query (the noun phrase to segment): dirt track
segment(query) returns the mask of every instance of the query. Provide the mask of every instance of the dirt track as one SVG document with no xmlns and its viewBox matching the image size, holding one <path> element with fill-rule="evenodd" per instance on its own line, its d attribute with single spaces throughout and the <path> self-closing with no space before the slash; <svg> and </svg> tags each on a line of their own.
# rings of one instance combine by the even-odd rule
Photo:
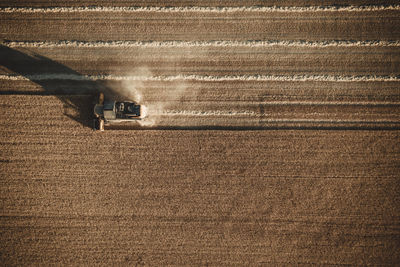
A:
<svg viewBox="0 0 400 267">
<path fill-rule="evenodd" d="M 21 1 L 13 4 L 0 3 L 1 38 L 5 40 L 0 48 L 0 223 L 1 261 L 4 265 L 49 264 L 67 264 L 184 265 L 382 264 L 391 265 L 400 262 L 400 147 L 399 143 L 400 71 L 400 9 L 386 10 L 393 1 L 375 11 L 363 10 L 356 5 L 370 5 L 372 1 L 341 1 L 356 7 L 351 11 L 328 11 L 333 0 L 314 11 L 293 11 L 310 5 L 321 6 L 315 1 L 263 2 L 265 6 L 282 5 L 290 10 L 222 12 L 217 8 L 207 11 L 167 11 L 176 7 L 218 7 L 215 1 L 166 1 L 164 11 L 63 11 L 51 11 L 65 5 L 58 1 Z M 140 96 L 155 123 L 152 127 L 120 127 L 100 133 L 91 131 L 93 97 L 99 90 L 132 98 Z M 262 8 L 261 1 L 245 1 L 242 6 Z M 112 6 L 126 7 L 132 4 L 120 0 Z M 23 10 L 29 6 L 43 8 L 40 12 Z M 95 5 L 112 8 L 104 0 Z M 226 6 L 237 7 L 237 2 L 227 1 Z M 135 6 L 146 7 L 145 1 L 137 1 Z M 20 7 L 12 12 L 4 11 L 6 7 Z M 68 7 L 88 5 L 85 1 Z"/>
</svg>

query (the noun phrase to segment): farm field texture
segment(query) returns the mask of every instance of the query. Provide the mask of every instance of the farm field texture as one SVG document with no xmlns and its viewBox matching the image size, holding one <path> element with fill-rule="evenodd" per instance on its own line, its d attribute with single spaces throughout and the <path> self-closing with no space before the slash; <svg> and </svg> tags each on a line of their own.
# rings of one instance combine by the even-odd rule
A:
<svg viewBox="0 0 400 267">
<path fill-rule="evenodd" d="M 159 266 L 166 265 L 360 265 L 373 264 L 393 265 L 400 262 L 400 112 L 400 7 L 396 1 L 323 1 L 227 1 L 112 1 L 42 1 L 0 1 L 0 182 L 0 261 L 6 266 L 35 264 Z M 109 127 L 102 133 L 92 130 L 94 100 L 101 90 L 106 96 L 135 100 L 147 107 L 147 117 L 140 124 Z"/>
</svg>

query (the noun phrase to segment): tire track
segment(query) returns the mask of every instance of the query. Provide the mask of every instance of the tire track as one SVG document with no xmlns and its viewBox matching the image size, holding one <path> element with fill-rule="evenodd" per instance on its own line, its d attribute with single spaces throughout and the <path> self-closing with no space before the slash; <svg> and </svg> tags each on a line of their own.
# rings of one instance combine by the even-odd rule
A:
<svg viewBox="0 0 400 267">
<path fill-rule="evenodd" d="M 164 127 L 181 127 L 189 129 L 192 127 L 212 129 L 218 129 L 222 127 L 227 127 L 233 129 L 248 129 L 279 127 L 294 127 L 300 129 L 304 127 L 357 127 L 361 129 L 376 127 L 388 129 L 396 129 L 400 127 L 400 116 L 395 112 L 400 108 L 400 103 L 343 103 L 339 105 L 335 103 L 311 102 L 260 102 L 244 101 L 223 103 L 219 102 L 199 101 L 195 102 L 175 102 L 165 101 L 161 96 L 158 100 L 146 101 L 142 103 L 147 109 L 147 116 L 139 123 L 120 123 L 115 126 L 119 126 L 155 128 Z M 1 98 L 0 105 L 26 106 L 28 102 L 30 107 L 18 111 L 6 109 L 3 113 L 2 126 L 18 124 L 31 125 L 28 127 L 39 127 L 45 125 L 53 127 L 61 125 L 66 118 L 64 114 L 68 114 L 82 117 L 86 124 L 90 124 L 90 112 L 93 100 L 90 96 L 67 95 L 56 96 L 8 95 Z M 27 114 L 41 114 L 41 120 Z M 80 127 L 77 123 L 70 120 L 68 124 Z M 64 105 L 71 100 L 78 105 Z M 52 108 L 48 110 L 48 103 L 52 103 Z M 85 110 L 84 116 L 78 115 Z"/>
</svg>

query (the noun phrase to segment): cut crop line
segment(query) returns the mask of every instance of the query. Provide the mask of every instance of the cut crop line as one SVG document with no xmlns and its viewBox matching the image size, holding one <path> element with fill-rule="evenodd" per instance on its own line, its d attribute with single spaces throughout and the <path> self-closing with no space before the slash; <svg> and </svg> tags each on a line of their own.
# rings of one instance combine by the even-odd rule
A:
<svg viewBox="0 0 400 267">
<path fill-rule="evenodd" d="M 400 106 L 400 102 L 392 101 L 366 101 L 362 102 L 350 101 L 289 101 L 285 100 L 281 101 L 280 100 L 270 101 L 254 101 L 250 99 L 248 100 L 237 101 L 235 100 L 230 101 L 228 100 L 221 101 L 215 100 L 216 101 L 198 100 L 188 100 L 182 101 L 190 105 L 198 104 L 205 105 L 214 105 L 218 104 L 233 105 L 236 107 L 243 106 L 261 106 L 259 105 L 268 106 L 300 106 L 298 105 L 307 106 Z M 156 99 L 148 100 L 148 102 L 161 104 L 164 103 L 168 103 L 170 104 L 174 102 L 181 104 L 182 100 L 171 100 L 163 97 L 162 101 Z M 400 114 L 398 115 L 395 116 L 400 116 Z"/>
<path fill-rule="evenodd" d="M 278 101 L 280 100 L 272 101 L 256 101 L 247 100 L 243 101 L 230 101 L 226 104 L 238 106 L 246 105 L 261 106 L 259 105 L 272 106 L 295 106 L 299 105 L 310 106 L 400 106 L 400 102 L 377 101 L 363 102 L 339 101 Z M 202 101 L 196 100 L 195 103 L 211 103 L 207 101 Z M 219 101 L 211 102 L 212 105 Z M 172 101 L 165 101 L 170 103 Z"/>
<path fill-rule="evenodd" d="M 387 124 L 400 124 L 400 121 L 394 120 L 375 120 L 371 121 L 367 120 L 357 120 L 335 119 L 304 119 L 282 118 L 268 118 L 268 116 L 273 114 L 263 114 L 255 112 L 249 111 L 233 111 L 211 110 L 204 111 L 200 110 L 162 110 L 158 111 L 156 110 L 151 112 L 149 116 L 189 116 L 196 117 L 219 116 L 241 116 L 259 118 L 263 117 L 262 122 L 276 122 L 283 123 L 281 122 L 290 123 L 350 123 Z"/>
<path fill-rule="evenodd" d="M 342 123 L 361 124 L 400 124 L 400 121 L 377 120 L 367 121 L 369 120 L 350 120 L 330 119 L 264 119 L 260 122 L 275 122 L 296 123 L 331 123 L 338 124 Z"/>
<path fill-rule="evenodd" d="M 169 48 L 178 47 L 178 48 L 185 47 L 271 47 L 282 46 L 305 47 L 380 47 L 400 47 L 400 41 L 396 40 L 390 41 L 372 40 L 368 41 L 346 40 L 315 41 L 295 40 L 286 41 L 274 40 L 264 40 L 230 41 L 214 40 L 212 41 L 97 41 L 93 42 L 81 41 L 59 41 L 55 42 L 49 41 L 3 41 L 2 44 L 9 47 L 38 47 L 42 48 L 67 47 L 87 47 L 91 48 L 112 47 L 120 47 L 127 48 L 131 47 L 135 48 L 140 47 L 148 48 L 159 47 L 165 47 Z"/>
<path fill-rule="evenodd" d="M 324 12 L 334 12 L 341 11 L 354 12 L 377 11 L 400 10 L 400 5 L 364 5 L 362 6 L 314 6 L 302 7 L 296 6 L 288 7 L 276 6 L 264 7 L 254 6 L 232 7 L 200 7 L 196 6 L 178 7 L 104 7 L 100 6 L 80 7 L 47 7 L 43 8 L 27 7 L 12 7 L 0 8 L 0 12 L 11 13 L 17 12 L 20 13 L 60 13 L 83 12 L 160 12 L 164 13 L 175 12 L 190 12 L 219 13 L 242 12 L 313 12 L 317 11 Z"/>
<path fill-rule="evenodd" d="M 173 81 L 188 80 L 209 82 L 230 81 L 316 81 L 339 82 L 372 82 L 376 81 L 383 82 L 389 81 L 396 82 L 400 82 L 400 75 L 396 76 L 370 75 L 360 75 L 356 76 L 346 75 L 271 75 L 236 75 L 232 76 L 228 75 L 224 76 L 194 75 L 183 75 L 161 76 L 130 76 L 108 75 L 85 75 L 69 74 L 47 73 L 42 74 L 24 75 L 16 75 L 12 74 L 6 75 L 0 75 L 0 80 L 13 80 L 17 81 L 30 80 L 34 81 L 43 80 L 63 80 L 86 81 L 106 80 L 119 81 Z"/>
<path fill-rule="evenodd" d="M 233 110 L 154 110 L 150 113 L 150 116 L 254 116 L 258 117 L 263 116 L 261 117 L 275 116 L 278 114 L 274 113 L 261 113 L 248 110 L 235 111 Z M 307 115 L 328 115 L 325 113 L 307 113 Z M 290 113 L 286 113 L 289 115 L 294 115 Z M 337 121 L 336 119 L 331 121 Z M 309 120 L 314 120 L 312 119 L 306 119 Z"/>
<path fill-rule="evenodd" d="M 250 111 L 228 111 L 214 110 L 210 111 L 192 110 L 162 110 L 160 111 L 151 112 L 150 114 L 151 116 L 155 115 L 156 116 L 254 116 L 259 115 L 261 114 Z"/>
</svg>

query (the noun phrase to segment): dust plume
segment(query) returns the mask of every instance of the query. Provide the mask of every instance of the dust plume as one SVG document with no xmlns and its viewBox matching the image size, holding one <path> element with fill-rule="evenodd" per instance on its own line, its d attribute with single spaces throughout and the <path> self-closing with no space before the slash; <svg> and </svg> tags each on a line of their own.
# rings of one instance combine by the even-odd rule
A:
<svg viewBox="0 0 400 267">
<path fill-rule="evenodd" d="M 146 126 L 148 127 L 155 126 L 162 120 L 162 116 L 166 114 L 165 110 L 169 108 L 173 104 L 180 101 L 184 95 L 188 94 L 188 86 L 184 80 L 177 81 L 173 81 L 173 87 L 170 86 L 171 82 L 167 82 L 169 86 L 153 86 L 150 88 L 151 81 L 146 81 L 146 78 L 150 78 L 154 76 L 148 67 L 142 67 L 140 68 L 136 68 L 130 75 L 143 78 L 144 79 L 130 80 L 124 80 L 120 82 L 119 86 L 113 86 L 113 91 L 124 99 L 133 101 L 141 105 L 141 110 L 143 119 L 137 122 L 142 126 Z"/>
</svg>

